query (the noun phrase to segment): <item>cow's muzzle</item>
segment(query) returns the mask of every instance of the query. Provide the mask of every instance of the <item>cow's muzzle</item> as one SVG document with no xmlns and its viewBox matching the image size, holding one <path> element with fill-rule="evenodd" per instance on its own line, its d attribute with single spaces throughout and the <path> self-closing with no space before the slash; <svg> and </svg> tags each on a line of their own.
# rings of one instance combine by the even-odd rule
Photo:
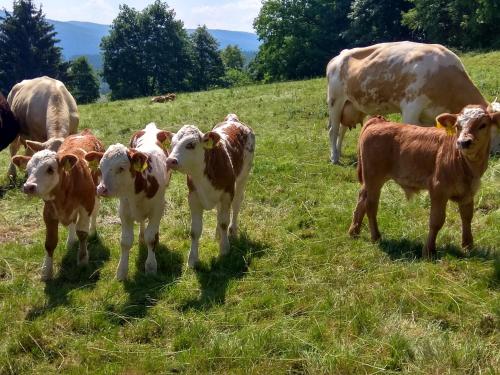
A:
<svg viewBox="0 0 500 375">
<path fill-rule="evenodd" d="M 168 169 L 177 170 L 178 168 L 178 160 L 174 158 L 170 157 L 167 160 L 167 167 Z"/>
<path fill-rule="evenodd" d="M 472 140 L 470 139 L 467 139 L 463 140 L 457 140 L 457 146 L 461 149 L 469 149 L 472 144 Z"/>
<path fill-rule="evenodd" d="M 98 196 L 105 197 L 109 197 L 110 195 L 109 191 L 105 185 L 99 184 L 96 191 Z"/>
<path fill-rule="evenodd" d="M 28 182 L 23 185 L 23 192 L 26 194 L 31 195 L 35 195 L 37 190 L 37 184 L 33 183 L 28 183 Z"/>
</svg>

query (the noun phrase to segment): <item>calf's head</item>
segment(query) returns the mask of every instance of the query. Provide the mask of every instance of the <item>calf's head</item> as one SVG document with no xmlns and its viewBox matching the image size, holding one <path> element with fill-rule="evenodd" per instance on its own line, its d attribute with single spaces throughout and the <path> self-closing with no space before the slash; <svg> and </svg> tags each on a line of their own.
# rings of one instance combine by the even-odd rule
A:
<svg viewBox="0 0 500 375">
<path fill-rule="evenodd" d="M 491 138 L 492 127 L 500 125 L 500 112 L 494 112 L 481 106 L 474 105 L 470 105 L 463 108 L 459 114 L 451 114 L 447 113 L 439 115 L 436 119 L 438 123 L 442 124 L 447 127 L 454 126 L 457 134 L 457 146 L 464 155 L 474 155 L 483 150 L 489 150 L 489 146 Z"/>
<path fill-rule="evenodd" d="M 99 152 L 91 152 L 86 154 L 85 158 L 92 169 L 96 167 L 98 162 L 101 173 L 101 181 L 97 188 L 97 195 L 107 197 L 119 197 L 130 191 L 130 187 L 134 187 L 135 178 L 137 173 L 141 173 L 148 168 L 148 155 L 131 148 L 128 148 L 121 144 L 116 144 L 109 147 L 105 153 Z"/>
<path fill-rule="evenodd" d="M 47 150 L 43 150 L 35 153 L 32 157 L 18 155 L 13 157 L 12 161 L 18 168 L 27 170 L 28 177 L 26 182 L 23 186 L 23 190 L 26 194 L 40 197 L 45 200 L 53 199 L 51 194 L 58 184 L 63 174 L 68 172 L 75 166 L 78 161 L 78 156 L 71 154 L 59 155 L 53 151 Z"/>
<path fill-rule="evenodd" d="M 197 127 L 189 125 L 185 125 L 173 136 L 171 145 L 172 149 L 167 161 L 167 168 L 177 170 L 183 173 L 194 175 L 204 172 L 205 152 L 214 148 L 220 140 L 220 135 L 213 131 L 203 134 Z"/>
</svg>

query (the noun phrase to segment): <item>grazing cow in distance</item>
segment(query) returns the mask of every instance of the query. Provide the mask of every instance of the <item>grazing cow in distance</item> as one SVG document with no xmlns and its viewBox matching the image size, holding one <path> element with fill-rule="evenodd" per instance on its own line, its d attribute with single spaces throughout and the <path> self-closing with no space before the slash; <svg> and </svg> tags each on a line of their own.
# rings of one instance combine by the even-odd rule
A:
<svg viewBox="0 0 500 375">
<path fill-rule="evenodd" d="M 203 211 L 217 208 L 217 234 L 219 241 L 221 255 L 229 254 L 230 246 L 228 235 L 228 229 L 231 236 L 236 236 L 238 225 L 238 216 L 243 198 L 245 186 L 252 166 L 255 146 L 255 137 L 253 131 L 247 126 L 240 122 L 236 115 L 231 114 L 226 117 L 224 122 L 217 125 L 211 131 L 204 134 L 195 126 L 187 125 L 182 127 L 174 136 L 172 140 L 172 150 L 167 162 L 168 168 L 179 171 L 187 175 L 187 183 L 189 191 L 188 200 L 191 213 L 191 248 L 188 260 L 188 265 L 193 268 L 199 261 L 198 250 L 203 221 Z"/>
<path fill-rule="evenodd" d="M 62 82 L 45 76 L 23 81 L 15 85 L 10 92 L 7 99 L 12 111 L 18 120 L 20 127 L 19 136 L 10 145 L 11 157 L 17 153 L 21 144 L 26 144 L 27 139 L 33 142 L 26 151 L 36 148 L 57 151 L 66 137 L 77 132 L 79 121 L 79 116 L 76 102 Z M 16 173 L 15 165 L 11 164 L 8 172 L 10 176 L 15 177 Z"/>
<path fill-rule="evenodd" d="M 154 97 L 151 99 L 151 103 L 163 103 L 171 101 L 174 101 L 176 98 L 176 94 L 172 93 L 169 93 L 167 94 Z"/>
<path fill-rule="evenodd" d="M 67 247 L 69 247 L 79 239 L 79 249 L 77 257 L 77 265 L 88 265 L 87 238 L 89 233 L 95 233 L 96 227 L 96 220 L 99 203 L 95 191 L 98 181 L 98 175 L 92 172 L 84 158 L 86 153 L 104 151 L 103 144 L 86 128 L 82 133 L 70 136 L 63 141 L 57 153 L 51 150 L 42 150 L 35 153 L 32 157 L 16 155 L 12 158 L 13 164 L 22 169 L 27 169 L 28 178 L 23 187 L 23 192 L 28 195 L 38 197 L 44 200 L 43 218 L 46 226 L 46 234 L 45 243 L 46 255 L 42 269 L 41 276 L 42 280 L 50 280 L 53 276 L 53 254 L 58 242 L 58 223 L 68 227 Z"/>
<path fill-rule="evenodd" d="M 134 222 L 140 222 L 140 242 L 146 242 L 148 254 L 145 264 L 145 273 L 157 273 L 157 263 L 155 254 L 159 239 L 159 225 L 164 212 L 165 201 L 164 197 L 166 188 L 169 182 L 171 173 L 167 169 L 167 161 L 168 153 L 166 147 L 172 137 L 172 133 L 158 129 L 154 123 L 150 123 L 142 130 L 135 133 L 130 142 L 130 148 L 120 144 L 111 145 L 104 153 L 97 152 L 86 154 L 86 160 L 90 163 L 99 162 L 102 179 L 97 188 L 97 195 L 104 197 L 117 197 L 120 201 L 119 212 L 122 230 L 121 235 L 121 255 L 116 274 L 118 281 L 127 279 L 129 254 L 133 243 L 134 235 Z M 148 221 L 146 229 L 144 223 Z"/>
<path fill-rule="evenodd" d="M 4 149 L 12 143 L 17 137 L 20 130 L 20 125 L 10 108 L 8 103 L 4 96 L 0 92 L 0 151 Z"/>
<path fill-rule="evenodd" d="M 358 177 L 362 186 L 349 232 L 353 237 L 359 234 L 365 212 L 368 217 L 372 241 L 381 238 L 376 219 L 381 188 L 391 178 L 402 187 L 408 198 L 420 190 L 429 190 L 431 207 L 428 238 L 421 255 L 427 258 L 435 255 L 435 245 L 437 234 L 445 222 L 446 206 L 449 199 L 458 203 L 462 224 L 462 246 L 469 249 L 473 244 L 471 222 L 473 215 L 474 196 L 479 188 L 481 177 L 487 169 L 492 126 L 498 127 L 500 123 L 500 112 L 492 112 L 485 107 L 474 105 L 463 108 L 459 114 L 442 114 L 437 117 L 437 122 L 447 127 L 456 129 L 456 135 L 449 135 L 442 129 L 420 127 L 389 122 L 380 117 L 370 119 L 364 126 L 359 140 L 358 151 Z"/>
<path fill-rule="evenodd" d="M 405 41 L 405 42 L 382 43 L 362 48 L 355 48 L 343 51 L 329 62 L 326 72 L 328 82 L 329 132 L 331 147 L 331 163 L 338 163 L 341 155 L 341 148 L 346 129 L 361 124 L 366 115 L 402 113 L 403 123 L 432 126 L 436 116 L 443 112 L 457 113 L 465 106 L 471 104 L 487 106 L 487 102 L 471 80 L 459 58 L 452 52 L 439 44 L 424 44 Z"/>
</svg>

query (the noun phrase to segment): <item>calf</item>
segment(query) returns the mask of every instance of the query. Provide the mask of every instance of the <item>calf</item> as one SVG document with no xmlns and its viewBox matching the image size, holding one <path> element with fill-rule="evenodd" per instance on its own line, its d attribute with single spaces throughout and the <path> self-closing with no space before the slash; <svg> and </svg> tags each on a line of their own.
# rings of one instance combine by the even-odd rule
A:
<svg viewBox="0 0 500 375">
<path fill-rule="evenodd" d="M 89 232 L 94 234 L 96 227 L 96 218 L 98 207 L 98 200 L 95 193 L 98 177 L 97 173 L 92 173 L 84 157 L 87 152 L 103 151 L 103 144 L 87 129 L 80 134 L 67 137 L 60 147 L 57 153 L 51 150 L 42 150 L 35 153 L 32 157 L 26 156 L 13 156 L 12 161 L 18 168 L 27 169 L 28 177 L 22 191 L 28 195 L 42 198 L 45 202 L 44 206 L 43 217 L 46 227 L 46 236 L 45 243 L 46 255 L 42 269 L 41 276 L 42 280 L 50 280 L 53 276 L 53 254 L 58 242 L 58 223 L 68 227 L 69 231 L 67 241 L 68 248 L 78 239 L 79 245 L 77 260 L 77 265 L 84 265 L 88 264 L 87 239 Z"/>
<path fill-rule="evenodd" d="M 472 105 L 464 107 L 459 114 L 442 114 L 437 117 L 437 123 L 456 130 L 456 135 L 449 135 L 441 129 L 410 126 L 389 122 L 382 118 L 372 118 L 365 125 L 359 140 L 358 153 L 358 177 L 362 185 L 349 233 L 354 236 L 359 234 L 365 212 L 368 216 L 372 241 L 381 238 L 376 219 L 381 187 L 391 178 L 403 188 L 408 198 L 420 190 L 429 190 L 431 207 L 428 239 L 422 251 L 422 256 L 428 258 L 435 255 L 435 244 L 437 235 L 444 223 L 447 201 L 451 200 L 458 203 L 462 222 L 462 246 L 469 249 L 472 245 L 471 221 L 473 214 L 473 198 L 479 187 L 481 177 L 487 168 L 492 126 L 498 127 L 500 120 L 500 112 L 493 113 L 482 106 Z"/>
<path fill-rule="evenodd" d="M 151 99 L 151 103 L 163 103 L 171 101 L 174 101 L 176 98 L 176 94 L 172 93 L 169 93 L 167 94 L 154 97 Z"/>
<path fill-rule="evenodd" d="M 159 225 L 165 206 L 164 194 L 170 178 L 170 173 L 167 169 L 167 158 L 168 154 L 163 144 L 172 138 L 172 133 L 158 129 L 155 124 L 151 123 L 142 130 L 135 133 L 130 142 L 130 148 L 120 144 L 116 144 L 109 147 L 104 154 L 96 152 L 87 154 L 86 158 L 91 164 L 100 161 L 99 166 L 102 176 L 102 180 L 97 188 L 97 195 L 105 197 L 118 197 L 120 201 L 119 210 L 122 228 L 121 239 L 121 255 L 116 275 L 117 280 L 123 280 L 127 279 L 129 253 L 133 243 L 134 235 L 134 221 L 140 222 L 140 240 L 146 242 L 148 253 L 145 268 L 146 273 L 156 273 L 157 267 L 155 252 L 159 239 Z M 148 223 L 144 230 L 146 219 Z"/>
<path fill-rule="evenodd" d="M 255 137 L 253 131 L 247 126 L 240 122 L 236 115 L 232 114 L 226 116 L 225 121 L 215 126 L 211 131 L 204 134 L 195 126 L 187 125 L 182 127 L 174 136 L 172 140 L 172 152 L 167 161 L 168 168 L 187 174 L 187 183 L 189 191 L 188 201 L 191 213 L 191 248 L 188 260 L 188 265 L 193 268 L 199 260 L 198 254 L 199 240 L 202 230 L 202 221 L 203 211 L 217 207 L 217 233 L 220 243 L 220 255 L 228 254 L 230 246 L 227 232 L 234 237 L 237 233 L 237 220 L 244 194 L 244 188 L 250 172 L 253 160 L 255 144 Z M 229 217 L 232 208 L 232 218 Z"/>
</svg>

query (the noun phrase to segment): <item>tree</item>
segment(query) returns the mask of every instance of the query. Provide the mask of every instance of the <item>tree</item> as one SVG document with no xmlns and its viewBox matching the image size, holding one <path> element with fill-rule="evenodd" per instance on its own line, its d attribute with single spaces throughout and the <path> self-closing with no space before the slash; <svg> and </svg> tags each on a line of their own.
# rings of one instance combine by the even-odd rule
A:
<svg viewBox="0 0 500 375">
<path fill-rule="evenodd" d="M 167 7 L 167 3 L 157 0 L 141 12 L 124 5 L 120 5 L 120 12 L 113 22 L 109 36 L 103 38 L 101 45 L 104 59 L 103 70 L 103 77 L 110 86 L 113 99 L 118 99 L 161 94 L 170 91 L 186 89 L 190 66 L 189 53 L 189 44 L 187 34 L 183 28 L 183 23 L 175 19 L 175 12 Z"/>
<path fill-rule="evenodd" d="M 214 37 L 212 37 L 205 26 L 202 26 L 197 28 L 191 36 L 193 64 L 192 77 L 192 89 L 205 90 L 211 87 L 217 86 L 221 81 L 221 79 L 224 75 L 224 67 L 222 59 L 218 49 L 218 44 Z"/>
<path fill-rule="evenodd" d="M 402 19 L 403 13 L 408 11 L 411 7 L 410 0 L 354 0 L 351 5 L 348 17 L 350 24 L 347 32 L 347 36 L 352 46 L 365 46 L 377 43 L 405 40 L 411 39 L 411 33 L 408 27 L 402 24 Z"/>
<path fill-rule="evenodd" d="M 265 0 L 258 16 L 253 23 L 259 38 L 262 42 L 257 57 L 251 65 L 251 71 L 256 79 L 278 80 L 283 79 L 292 79 L 316 76 L 324 73 L 326 65 L 330 59 L 346 46 L 345 32 L 349 25 L 347 15 L 350 9 L 351 0 Z"/>
<path fill-rule="evenodd" d="M 227 69 L 232 69 L 243 70 L 245 58 L 240 48 L 236 45 L 229 45 L 221 51 L 221 57 L 226 68 Z"/>
<path fill-rule="evenodd" d="M 67 87 L 79 104 L 84 104 L 93 102 L 99 98 L 99 82 L 93 69 L 86 57 L 83 56 L 71 61 L 68 71 Z"/>
<path fill-rule="evenodd" d="M 6 11 L 0 27 L 0 88 L 6 94 L 13 85 L 22 80 L 47 75 L 57 79 L 64 69 L 61 56 L 61 49 L 55 45 L 59 42 L 55 37 L 56 33 L 52 25 L 47 22 L 41 8 L 37 9 L 32 0 L 15 0 L 12 13 Z"/>
</svg>

